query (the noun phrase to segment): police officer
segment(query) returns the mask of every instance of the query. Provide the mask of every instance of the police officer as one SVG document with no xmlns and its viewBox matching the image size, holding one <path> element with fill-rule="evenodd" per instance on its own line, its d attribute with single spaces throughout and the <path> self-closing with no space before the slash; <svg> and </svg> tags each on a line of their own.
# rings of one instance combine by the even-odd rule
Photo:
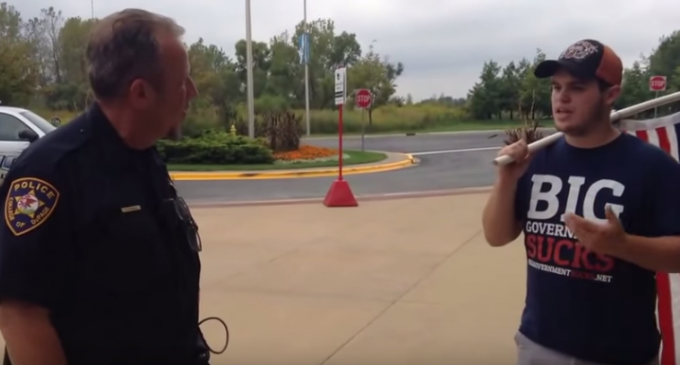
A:
<svg viewBox="0 0 680 365">
<path fill-rule="evenodd" d="M 198 94 L 190 77 L 187 52 L 181 41 L 183 29 L 169 18 L 141 10 L 128 9 L 111 15 L 97 23 L 87 46 L 88 77 L 97 102 L 83 115 L 32 144 L 16 161 L 0 190 L 4 202 L 0 233 L 0 329 L 6 341 L 6 348 L 13 365 L 104 365 L 123 364 L 130 365 L 207 364 L 207 351 L 198 326 L 199 280 L 200 270 L 198 229 L 182 199 L 177 196 L 164 164 L 153 147 L 156 141 L 177 131 L 185 117 L 190 100 Z"/>
</svg>

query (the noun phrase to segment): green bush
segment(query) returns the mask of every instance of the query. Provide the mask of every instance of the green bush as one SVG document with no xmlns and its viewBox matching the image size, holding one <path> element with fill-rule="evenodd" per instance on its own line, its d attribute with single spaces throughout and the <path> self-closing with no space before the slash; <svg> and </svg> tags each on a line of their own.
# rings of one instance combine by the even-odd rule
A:
<svg viewBox="0 0 680 365">
<path fill-rule="evenodd" d="M 222 131 L 208 130 L 197 137 L 191 138 L 185 138 L 179 141 L 162 140 L 158 142 L 157 147 L 162 157 L 167 163 L 182 164 L 264 164 L 273 163 L 274 159 L 271 150 L 264 145 L 261 140 L 255 140 L 242 136 L 233 136 Z"/>
</svg>

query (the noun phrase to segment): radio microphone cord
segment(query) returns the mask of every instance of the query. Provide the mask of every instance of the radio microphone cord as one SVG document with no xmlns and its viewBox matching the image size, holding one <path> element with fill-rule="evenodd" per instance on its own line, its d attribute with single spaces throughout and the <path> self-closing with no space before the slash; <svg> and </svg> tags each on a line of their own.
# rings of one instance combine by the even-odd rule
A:
<svg viewBox="0 0 680 365">
<path fill-rule="evenodd" d="M 215 351 L 208 343 L 204 337 L 203 341 L 210 352 L 217 355 L 224 353 L 228 347 L 229 343 L 230 336 L 228 326 L 225 321 L 218 317 L 208 317 L 198 322 L 199 327 L 206 322 L 213 320 L 218 321 L 224 328 L 226 337 L 224 345 L 220 351 Z"/>
</svg>

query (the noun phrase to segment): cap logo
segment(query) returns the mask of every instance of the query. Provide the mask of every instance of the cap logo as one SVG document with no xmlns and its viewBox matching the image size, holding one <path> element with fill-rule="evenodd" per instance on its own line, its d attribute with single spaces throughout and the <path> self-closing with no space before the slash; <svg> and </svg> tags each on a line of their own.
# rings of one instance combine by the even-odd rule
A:
<svg viewBox="0 0 680 365">
<path fill-rule="evenodd" d="M 584 59 L 593 54 L 598 53 L 598 47 L 587 41 L 579 41 L 571 46 L 560 55 L 560 59 L 571 59 L 579 61 Z"/>
</svg>

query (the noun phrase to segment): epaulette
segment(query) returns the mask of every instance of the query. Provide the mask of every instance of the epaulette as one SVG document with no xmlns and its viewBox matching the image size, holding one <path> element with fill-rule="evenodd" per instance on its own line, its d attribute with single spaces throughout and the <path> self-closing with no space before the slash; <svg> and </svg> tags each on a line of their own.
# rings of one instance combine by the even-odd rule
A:
<svg viewBox="0 0 680 365">
<path fill-rule="evenodd" d="M 15 161 L 11 169 L 21 169 L 25 168 L 38 173 L 50 174 L 55 170 L 63 158 L 69 155 L 69 153 L 82 147 L 89 138 L 90 134 L 88 128 L 88 114 L 84 113 L 72 121 L 60 127 L 37 140 L 27 147 Z"/>
</svg>

